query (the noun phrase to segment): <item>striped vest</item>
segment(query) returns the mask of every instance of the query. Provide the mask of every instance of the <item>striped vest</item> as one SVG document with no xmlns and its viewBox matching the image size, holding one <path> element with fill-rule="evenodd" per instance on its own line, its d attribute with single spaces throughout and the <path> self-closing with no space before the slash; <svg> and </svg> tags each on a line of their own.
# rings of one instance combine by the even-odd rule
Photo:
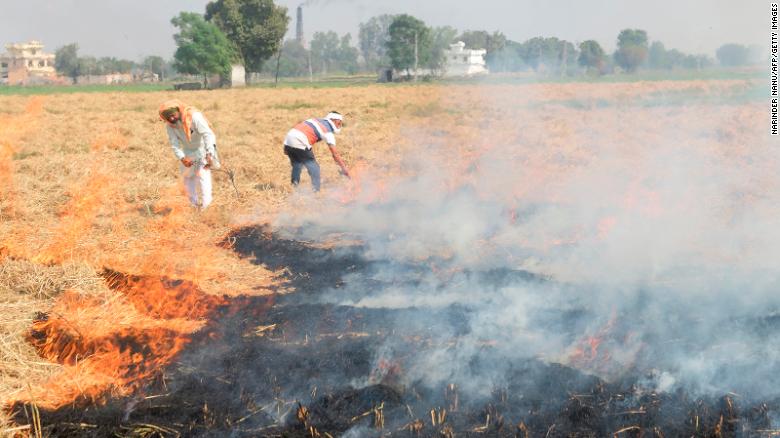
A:
<svg viewBox="0 0 780 438">
<path fill-rule="evenodd" d="M 322 139 L 325 133 L 332 133 L 334 130 L 330 123 L 325 119 L 311 118 L 297 124 L 293 129 L 298 130 L 306 136 L 310 145 L 313 145 Z"/>
</svg>

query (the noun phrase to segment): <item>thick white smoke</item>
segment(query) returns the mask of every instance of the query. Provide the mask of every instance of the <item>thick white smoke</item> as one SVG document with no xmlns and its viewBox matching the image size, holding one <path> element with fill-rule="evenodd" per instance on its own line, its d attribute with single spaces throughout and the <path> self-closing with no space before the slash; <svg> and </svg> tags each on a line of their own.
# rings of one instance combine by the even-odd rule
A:
<svg viewBox="0 0 780 438">
<path fill-rule="evenodd" d="M 713 88 L 695 84 L 667 93 L 644 91 L 641 85 L 601 85 L 604 96 L 593 96 L 585 84 L 548 97 L 545 85 L 486 90 L 481 100 L 485 120 L 464 119 L 482 131 L 480 144 L 463 144 L 443 127 L 415 129 L 416 150 L 410 152 L 403 177 L 377 173 L 361 175 L 361 194 L 348 203 L 335 202 L 344 194 L 331 188 L 332 197 L 310 209 L 279 217 L 277 229 L 295 229 L 313 239 L 339 232 L 364 242 L 366 257 L 381 262 L 369 276 L 383 286 L 367 289 L 365 272 L 347 278 L 347 287 L 322 293 L 323 300 L 366 307 L 464 308 L 469 330 L 465 333 L 441 333 L 441 338 L 454 340 L 420 353 L 407 377 L 439 384 L 454 381 L 477 392 L 500 382 L 502 368 L 476 369 L 468 364 L 488 348 L 511 360 L 532 357 L 568 364 L 609 378 L 628 371 L 653 374 L 651 384 L 664 391 L 682 385 L 691 390 L 748 392 L 755 396 L 778 395 L 778 359 L 780 251 L 778 161 L 761 124 L 762 105 L 745 99 L 752 88 L 739 84 Z"/>
</svg>

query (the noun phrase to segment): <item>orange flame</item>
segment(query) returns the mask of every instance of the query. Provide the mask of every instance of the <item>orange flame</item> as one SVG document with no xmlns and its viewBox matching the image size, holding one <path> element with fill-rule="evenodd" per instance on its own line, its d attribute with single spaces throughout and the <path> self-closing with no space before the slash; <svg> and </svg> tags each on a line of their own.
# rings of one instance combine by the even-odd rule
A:
<svg viewBox="0 0 780 438">
<path fill-rule="evenodd" d="M 15 146 L 28 132 L 35 128 L 35 123 L 43 110 L 43 97 L 34 97 L 29 100 L 23 113 L 19 115 L 12 115 L 0 114 L 0 215 L 12 212 L 14 205 L 14 190 L 13 177 L 14 171 L 13 158 L 17 150 Z"/>
<path fill-rule="evenodd" d="M 126 275 L 112 271 L 105 271 L 107 284 L 121 293 L 125 299 L 111 301 L 85 296 L 73 291 L 63 293 L 49 312 L 41 315 L 35 320 L 27 338 L 43 358 L 63 365 L 62 370 L 41 386 L 26 394 L 20 394 L 20 401 L 33 400 L 41 407 L 55 409 L 69 403 L 100 403 L 111 397 L 131 395 L 158 375 L 191 341 L 194 332 L 204 327 L 207 318 L 220 306 L 226 304 L 225 298 L 206 295 L 193 282 Z M 122 321 L 117 315 L 126 315 Z"/>
</svg>

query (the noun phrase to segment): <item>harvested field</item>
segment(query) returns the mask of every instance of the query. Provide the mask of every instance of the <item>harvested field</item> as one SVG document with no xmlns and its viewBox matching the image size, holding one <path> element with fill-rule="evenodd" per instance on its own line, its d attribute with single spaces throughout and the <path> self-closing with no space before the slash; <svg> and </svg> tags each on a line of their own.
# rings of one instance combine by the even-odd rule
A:
<svg viewBox="0 0 780 438">
<path fill-rule="evenodd" d="M 756 94 L 759 84 L 744 79 L 600 84 L 428 85 L 317 89 L 270 89 L 0 97 L 0 302 L 3 307 L 0 393 L 9 432 L 104 436 L 238 435 L 243 436 L 682 436 L 766 436 L 775 432 L 780 392 L 771 389 L 779 367 L 772 352 L 779 302 L 773 295 L 778 187 L 777 162 L 766 136 L 765 107 Z M 189 209 L 157 110 L 160 101 L 175 96 L 202 109 L 215 129 L 224 165 L 234 171 L 238 197 L 224 174 L 215 173 L 215 205 L 201 214 Z M 315 148 L 323 171 L 323 193 L 289 187 L 289 163 L 280 150 L 284 134 L 296 121 L 334 109 L 348 115 L 338 148 L 355 175 L 351 181 L 341 178 L 325 147 Z"/>
</svg>

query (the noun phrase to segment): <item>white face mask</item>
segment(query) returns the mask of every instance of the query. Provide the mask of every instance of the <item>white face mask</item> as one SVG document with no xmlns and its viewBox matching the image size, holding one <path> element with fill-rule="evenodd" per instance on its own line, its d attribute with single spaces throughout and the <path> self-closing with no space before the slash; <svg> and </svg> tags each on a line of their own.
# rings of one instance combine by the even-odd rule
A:
<svg viewBox="0 0 780 438">
<path fill-rule="evenodd" d="M 334 130 L 334 133 L 339 133 L 341 130 L 341 128 L 337 127 L 335 122 L 333 120 L 329 119 L 330 122 Z"/>
</svg>

